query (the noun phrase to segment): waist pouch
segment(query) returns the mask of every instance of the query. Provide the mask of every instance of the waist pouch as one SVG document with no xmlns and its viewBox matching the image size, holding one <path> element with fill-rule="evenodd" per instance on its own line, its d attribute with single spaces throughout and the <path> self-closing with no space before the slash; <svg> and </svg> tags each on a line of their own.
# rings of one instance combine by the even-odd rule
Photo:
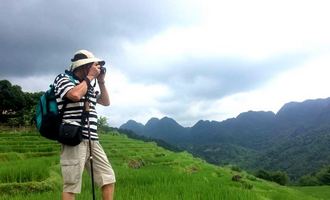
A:
<svg viewBox="0 0 330 200">
<path fill-rule="evenodd" d="M 68 123 L 61 123 L 59 131 L 59 136 L 58 141 L 63 144 L 73 146 L 75 146 L 81 143 L 82 139 L 82 127 L 80 126 Z"/>
</svg>

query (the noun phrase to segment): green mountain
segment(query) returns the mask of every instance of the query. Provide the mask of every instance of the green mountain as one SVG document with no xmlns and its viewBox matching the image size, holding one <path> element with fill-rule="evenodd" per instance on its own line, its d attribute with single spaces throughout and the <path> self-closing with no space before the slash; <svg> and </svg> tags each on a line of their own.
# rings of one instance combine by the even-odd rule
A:
<svg viewBox="0 0 330 200">
<path fill-rule="evenodd" d="M 199 158 L 195 158 L 187 152 L 175 153 L 164 149 L 151 142 L 145 142 L 128 138 L 119 132 L 115 131 L 100 135 L 102 145 L 111 162 L 116 174 L 117 181 L 115 195 L 115 200 L 149 200 L 153 199 L 162 200 L 205 200 L 262 200 L 266 199 L 273 200 L 283 199 L 288 200 L 319 200 L 327 198 L 326 193 L 330 188 L 326 187 L 300 188 L 289 188 L 259 179 L 243 171 L 234 171 L 229 168 L 224 168 L 209 164 Z M 58 143 L 42 138 L 33 130 L 6 130 L 0 129 L 0 200 L 32 200 L 59 199 L 61 192 L 61 181 L 59 161 L 60 147 Z M 90 178 L 84 173 L 82 193 L 76 199 L 91 199 L 91 189 Z M 101 199 L 100 191 L 97 191 L 97 199 Z M 315 196 L 313 191 L 318 191 Z"/>
<path fill-rule="evenodd" d="M 223 165 L 228 163 L 237 165 L 250 170 L 262 169 L 273 170 L 281 170 L 286 172 L 293 180 L 297 180 L 300 176 L 315 172 L 325 165 L 330 165 L 330 98 L 323 99 L 307 100 L 303 102 L 291 102 L 284 105 L 277 113 L 260 111 L 258 112 L 252 111 L 241 113 L 235 118 L 228 119 L 220 122 L 214 121 L 205 121 L 201 120 L 190 128 L 184 128 L 178 124 L 174 126 L 166 123 L 165 121 L 154 119 L 151 132 L 148 123 L 143 127 L 140 126 L 139 134 L 153 138 L 162 139 L 171 144 L 174 144 L 189 151 L 190 152 L 203 158 L 210 162 Z M 135 131 L 137 129 L 132 129 L 125 124 L 119 128 Z"/>
</svg>

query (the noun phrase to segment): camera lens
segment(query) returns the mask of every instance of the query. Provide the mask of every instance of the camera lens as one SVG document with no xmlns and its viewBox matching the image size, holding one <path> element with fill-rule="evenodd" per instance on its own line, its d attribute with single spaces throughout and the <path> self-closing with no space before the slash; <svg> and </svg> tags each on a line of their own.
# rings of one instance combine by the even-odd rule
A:
<svg viewBox="0 0 330 200">
<path fill-rule="evenodd" d="M 100 69 L 102 74 L 103 72 L 103 74 L 106 73 L 106 68 L 105 67 L 101 67 Z"/>
</svg>

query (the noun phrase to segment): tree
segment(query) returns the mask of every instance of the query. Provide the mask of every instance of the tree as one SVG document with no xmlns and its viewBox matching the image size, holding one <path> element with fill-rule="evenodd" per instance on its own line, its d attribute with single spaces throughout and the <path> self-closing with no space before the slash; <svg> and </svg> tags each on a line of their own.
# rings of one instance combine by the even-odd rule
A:
<svg viewBox="0 0 330 200">
<path fill-rule="evenodd" d="M 260 170 L 256 173 L 256 177 L 271 181 L 275 182 L 281 185 L 285 185 L 287 184 L 289 179 L 287 174 L 284 172 L 279 171 L 275 172 L 269 172 L 265 170 Z"/>
<path fill-rule="evenodd" d="M 106 133 L 112 130 L 113 129 L 109 126 L 108 122 L 107 117 L 99 116 L 97 124 L 98 126 L 98 130 L 102 132 Z"/>
<path fill-rule="evenodd" d="M 35 109 L 40 97 L 44 92 L 37 92 L 33 93 L 23 92 L 20 86 L 16 85 L 12 85 L 8 80 L 1 80 L 0 83 L 0 122 L 5 122 L 12 126 L 24 125 L 28 125 L 32 124 L 34 117 L 35 113 Z"/>
<path fill-rule="evenodd" d="M 43 92 L 39 92 L 31 93 L 25 92 L 24 94 L 26 105 L 23 110 L 24 121 L 24 125 L 30 125 L 33 123 L 35 115 L 36 107 L 37 103 L 38 104 L 40 97 L 45 93 Z"/>
<path fill-rule="evenodd" d="M 16 85 L 12 85 L 8 80 L 1 80 L 0 83 L 0 121 L 2 122 L 7 121 L 8 118 L 19 114 L 17 113 L 22 110 L 26 104 L 24 96 L 24 94 L 21 89 L 21 87 Z"/>
<path fill-rule="evenodd" d="M 255 175 L 256 177 L 266 180 L 271 180 L 271 177 L 270 173 L 265 170 L 259 170 Z"/>
<path fill-rule="evenodd" d="M 321 184 L 326 185 L 330 185 L 330 166 L 328 166 L 323 168 L 316 174 L 316 178 L 317 177 Z"/>
<path fill-rule="evenodd" d="M 286 173 L 281 171 L 278 171 L 271 174 L 271 176 L 272 181 L 273 181 L 281 185 L 285 185 L 287 184 L 289 179 Z"/>
<path fill-rule="evenodd" d="M 316 186 L 320 184 L 318 180 L 315 176 L 309 175 L 304 175 L 306 176 L 302 176 L 299 180 L 299 185 L 304 186 Z"/>
</svg>

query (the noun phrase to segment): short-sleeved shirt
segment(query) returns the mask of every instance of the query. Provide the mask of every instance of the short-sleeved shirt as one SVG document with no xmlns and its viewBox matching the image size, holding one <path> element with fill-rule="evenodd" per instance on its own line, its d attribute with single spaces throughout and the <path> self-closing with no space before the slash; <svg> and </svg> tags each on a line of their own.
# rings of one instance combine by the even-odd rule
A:
<svg viewBox="0 0 330 200">
<path fill-rule="evenodd" d="M 80 83 L 80 81 L 74 76 L 70 79 L 69 75 L 65 73 L 59 74 L 56 78 L 54 82 L 55 92 L 58 109 L 61 110 L 66 100 L 67 104 L 65 110 L 63 114 L 63 121 L 78 122 L 80 125 L 82 122 L 82 116 L 84 105 L 85 99 L 84 95 L 79 101 L 75 102 L 71 101 L 65 97 L 68 91 Z M 98 116 L 95 108 L 97 101 L 97 96 L 95 92 L 93 87 L 90 87 L 88 91 L 88 100 L 90 103 L 89 119 L 90 123 L 90 127 L 91 139 L 98 140 L 97 129 L 97 122 Z M 87 123 L 83 123 L 83 139 L 89 139 L 88 131 L 88 127 Z M 73 78 L 74 82 L 71 80 Z"/>
</svg>

